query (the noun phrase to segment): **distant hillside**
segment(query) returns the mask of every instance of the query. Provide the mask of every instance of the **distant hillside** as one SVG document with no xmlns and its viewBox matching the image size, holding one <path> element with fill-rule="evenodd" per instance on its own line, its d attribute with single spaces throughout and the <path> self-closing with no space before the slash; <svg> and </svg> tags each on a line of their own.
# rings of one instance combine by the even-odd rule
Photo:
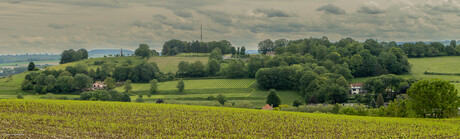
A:
<svg viewBox="0 0 460 139">
<path fill-rule="evenodd" d="M 245 52 L 248 54 L 259 54 L 258 51 L 259 50 L 246 50 Z"/>
<path fill-rule="evenodd" d="M 89 58 L 90 57 L 103 57 L 105 55 L 114 55 L 122 53 L 120 49 L 94 49 L 96 50 L 92 50 L 88 51 Z M 123 54 L 134 54 L 134 51 L 130 50 L 123 49 Z"/>
<path fill-rule="evenodd" d="M 23 62 L 40 61 L 47 61 L 58 60 L 60 59 L 60 55 L 50 54 L 26 54 L 22 55 L 1 55 L 0 58 L 0 63 L 10 63 Z"/>
</svg>

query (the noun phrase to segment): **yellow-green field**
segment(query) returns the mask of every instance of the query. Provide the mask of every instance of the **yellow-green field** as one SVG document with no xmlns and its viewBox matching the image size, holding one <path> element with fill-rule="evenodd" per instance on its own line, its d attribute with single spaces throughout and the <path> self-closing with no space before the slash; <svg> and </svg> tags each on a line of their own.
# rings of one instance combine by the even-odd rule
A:
<svg viewBox="0 0 460 139">
<path fill-rule="evenodd" d="M 173 73 L 177 72 L 178 68 L 178 64 L 182 61 L 185 61 L 191 63 L 196 61 L 200 61 L 205 65 L 206 65 L 209 59 L 208 57 L 183 57 L 173 56 L 169 56 L 167 57 L 152 57 L 147 61 L 150 62 L 156 62 L 158 65 L 161 71 L 165 73 L 169 72 L 173 72 Z"/>
<path fill-rule="evenodd" d="M 402 118 L 364 117 L 326 114 L 254 110 L 233 108 L 193 106 L 162 104 L 148 104 L 113 102 L 79 101 L 37 100 L 10 100 L 0 100 L 0 137 L 5 138 L 460 138 L 460 119 L 424 119 Z"/>
</svg>

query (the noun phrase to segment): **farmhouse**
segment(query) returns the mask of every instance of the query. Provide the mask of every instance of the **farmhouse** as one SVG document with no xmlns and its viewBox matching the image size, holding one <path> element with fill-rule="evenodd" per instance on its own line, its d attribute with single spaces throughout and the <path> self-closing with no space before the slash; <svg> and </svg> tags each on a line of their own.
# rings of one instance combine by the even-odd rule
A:
<svg viewBox="0 0 460 139">
<path fill-rule="evenodd" d="M 273 110 L 273 107 L 268 104 L 267 104 L 260 110 Z"/>
<path fill-rule="evenodd" d="M 91 90 L 101 90 L 106 88 L 106 85 L 102 82 L 98 81 L 92 85 Z"/>
<path fill-rule="evenodd" d="M 350 93 L 353 94 L 359 94 L 363 92 L 362 87 L 362 83 L 354 83 L 350 84 Z"/>
</svg>

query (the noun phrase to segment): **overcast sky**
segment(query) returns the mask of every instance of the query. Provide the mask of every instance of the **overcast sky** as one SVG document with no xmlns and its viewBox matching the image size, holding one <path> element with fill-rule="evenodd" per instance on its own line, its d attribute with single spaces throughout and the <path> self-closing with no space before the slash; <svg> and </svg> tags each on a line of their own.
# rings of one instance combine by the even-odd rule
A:
<svg viewBox="0 0 460 139">
<path fill-rule="evenodd" d="M 66 49 L 80 49 L 118 48 L 134 49 L 141 43 L 148 43 L 153 49 L 160 50 L 164 42 L 171 39 L 177 39 L 189 41 L 200 39 L 200 24 L 203 24 L 203 41 L 222 40 L 228 40 L 235 46 L 244 46 L 255 50 L 258 42 L 268 38 L 275 40 L 280 38 L 295 39 L 326 36 L 332 41 L 336 41 L 342 38 L 351 37 L 361 41 L 371 38 L 381 41 L 414 41 L 458 40 L 460 35 L 460 0 L 454 0 L 291 0 L 0 0 L 0 54 L 33 53 L 59 53 Z"/>
</svg>

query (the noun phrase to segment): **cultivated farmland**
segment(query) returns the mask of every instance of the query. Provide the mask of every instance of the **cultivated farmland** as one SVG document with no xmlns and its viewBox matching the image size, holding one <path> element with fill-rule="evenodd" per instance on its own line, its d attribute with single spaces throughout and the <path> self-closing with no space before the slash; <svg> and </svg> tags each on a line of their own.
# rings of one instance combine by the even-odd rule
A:
<svg viewBox="0 0 460 139">
<path fill-rule="evenodd" d="M 460 137 L 460 119 L 424 119 L 390 118 L 347 116 L 324 114 L 286 112 L 278 111 L 266 111 L 217 107 L 190 106 L 163 104 L 146 104 L 111 102 L 71 101 L 43 100 L 0 100 L 0 133 L 0 137 L 43 138 L 153 138 L 157 137 L 166 138 L 295 138 L 456 138 Z"/>
</svg>

